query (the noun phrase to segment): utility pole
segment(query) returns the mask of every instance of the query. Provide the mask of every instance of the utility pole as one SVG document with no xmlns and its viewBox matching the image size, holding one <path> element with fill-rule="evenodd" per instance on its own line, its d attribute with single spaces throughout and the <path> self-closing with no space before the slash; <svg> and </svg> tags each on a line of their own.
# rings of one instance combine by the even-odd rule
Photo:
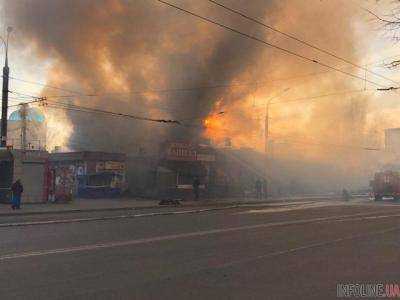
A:
<svg viewBox="0 0 400 300">
<path fill-rule="evenodd" d="M 5 64 L 3 68 L 3 76 L 2 99 L 2 104 L 1 125 L 1 147 L 6 147 L 7 145 L 7 129 L 8 107 L 9 78 L 8 55 L 8 41 L 9 35 L 12 31 L 12 27 L 8 27 L 7 30 L 7 37 L 5 41 L 2 37 L 1 40 L 3 41 L 5 48 Z"/>
<path fill-rule="evenodd" d="M 270 159 L 269 154 L 268 143 L 269 145 L 269 106 L 271 101 L 270 100 L 272 99 L 269 99 L 266 105 L 265 122 L 264 135 L 264 152 L 265 150 L 264 157 L 265 161 L 264 166 L 264 171 L 263 190 L 263 197 L 265 201 L 268 197 L 268 191 L 270 183 L 269 181 L 268 183 L 268 179 L 270 175 L 269 168 L 270 168 L 269 159 Z"/>
<path fill-rule="evenodd" d="M 272 102 L 272 100 L 277 99 L 290 90 L 290 87 L 285 89 L 282 92 L 275 96 L 268 99 L 266 104 L 265 119 L 265 126 L 264 145 L 264 149 L 266 158 L 268 156 L 269 144 L 269 126 L 270 128 L 269 119 L 269 113 L 270 105 L 275 103 L 277 102 Z"/>
<path fill-rule="evenodd" d="M 264 141 L 264 149 L 266 157 L 268 154 L 269 134 L 269 109 L 270 101 L 268 101 L 266 105 L 265 123 L 265 129 L 264 127 L 265 132 Z"/>
<path fill-rule="evenodd" d="M 20 112 L 22 124 L 21 125 L 21 148 L 24 152 L 26 150 L 27 140 L 27 104 L 23 103 L 21 106 Z"/>
<path fill-rule="evenodd" d="M 287 88 L 277 95 L 273 97 L 268 99 L 266 105 L 265 117 L 264 148 L 265 153 L 264 154 L 265 163 L 264 161 L 265 172 L 264 175 L 265 179 L 264 184 L 265 184 L 264 189 L 264 198 L 267 199 L 268 195 L 268 190 L 270 189 L 271 183 L 272 182 L 268 182 L 268 181 L 271 176 L 271 172 L 268 170 L 272 167 L 271 166 L 270 162 L 272 158 L 272 141 L 271 143 L 271 147 L 269 147 L 270 143 L 269 138 L 269 129 L 270 125 L 269 123 L 270 119 L 269 115 L 270 105 L 275 103 L 271 101 L 280 97 L 288 91 L 291 89 Z"/>
</svg>

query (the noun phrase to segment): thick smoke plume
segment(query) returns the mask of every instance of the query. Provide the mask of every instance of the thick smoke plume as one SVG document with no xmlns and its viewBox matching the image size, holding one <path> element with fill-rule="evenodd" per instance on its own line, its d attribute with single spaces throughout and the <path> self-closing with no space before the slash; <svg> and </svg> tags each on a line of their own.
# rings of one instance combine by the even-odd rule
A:
<svg viewBox="0 0 400 300">
<path fill-rule="evenodd" d="M 198 120 L 206 117 L 212 109 L 214 103 L 227 92 L 222 89 L 196 89 L 185 92 L 156 92 L 160 90 L 187 88 L 229 83 L 253 66 L 263 47 L 199 21 L 154 1 L 121 1 L 117 0 L 91 1 L 16 1 L 6 5 L 7 13 L 24 36 L 24 41 L 32 43 L 37 49 L 40 57 L 54 59 L 54 66 L 48 84 L 61 86 L 79 93 L 70 98 L 53 98 L 54 100 L 118 111 L 169 119 L 185 119 L 190 126 L 170 129 L 171 138 L 195 139 L 201 132 L 201 124 Z M 165 126 L 160 126 L 77 112 L 68 112 L 68 117 L 73 127 L 72 134 L 68 141 L 69 148 L 89 148 L 114 150 L 119 147 L 125 151 L 133 144 L 152 135 L 156 141 L 158 135 L 166 130 Z M 189 8 L 239 26 L 242 30 L 257 31 L 256 26 L 239 20 L 214 7 L 191 5 L 184 2 L 180 3 Z M 261 18 L 274 6 L 263 1 L 253 1 L 248 8 L 253 15 Z M 51 100 L 58 92 L 48 89 L 42 92 Z M 99 96 L 87 97 L 78 94 L 94 94 Z M 224 99 L 226 103 L 240 99 Z M 242 6 L 245 1 L 236 3 Z"/>
<path fill-rule="evenodd" d="M 230 138 L 234 146 L 252 147 L 263 151 L 265 104 L 272 97 L 275 102 L 362 88 L 364 83 L 284 53 L 202 21 L 152 0 L 56 0 L 20 0 L 3 2 L 3 8 L 13 26 L 22 34 L 21 47 L 35 47 L 39 59 L 51 59 L 53 66 L 48 79 L 49 85 L 60 86 L 72 92 L 44 89 L 43 94 L 56 101 L 157 118 L 184 120 L 185 126 L 155 124 L 95 114 L 47 108 L 47 114 L 58 121 L 53 129 L 53 145 L 59 143 L 71 149 L 89 149 L 132 152 L 139 146 L 153 145 L 166 138 L 190 140 L 206 137 L 220 144 Z M 296 101 L 270 105 L 270 135 L 276 156 L 287 156 L 305 160 L 314 160 L 346 165 L 350 162 L 359 167 L 360 159 L 353 150 L 363 145 L 366 128 L 367 98 L 363 93 L 337 95 L 311 102 Z M 310 1 L 220 0 L 226 5 L 242 11 L 251 16 L 338 54 L 358 64 L 353 27 L 353 17 L 348 8 L 333 1 Z M 330 57 L 283 37 L 208 2 L 209 1 L 173 1 L 178 5 L 237 29 L 304 55 L 353 73 L 357 71 Z M 62 135 L 58 135 L 60 123 L 64 129 Z M 51 98 L 61 94 L 72 97 Z"/>
</svg>

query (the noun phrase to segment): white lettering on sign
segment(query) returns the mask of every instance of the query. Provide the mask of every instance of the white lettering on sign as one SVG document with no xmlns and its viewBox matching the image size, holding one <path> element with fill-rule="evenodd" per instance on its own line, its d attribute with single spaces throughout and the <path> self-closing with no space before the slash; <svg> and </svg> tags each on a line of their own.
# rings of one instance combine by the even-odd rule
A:
<svg viewBox="0 0 400 300">
<path fill-rule="evenodd" d="M 171 143 L 168 147 L 166 152 L 167 156 L 168 159 L 173 160 L 194 161 L 196 160 L 196 152 L 192 147 L 190 144 L 184 143 Z"/>
</svg>

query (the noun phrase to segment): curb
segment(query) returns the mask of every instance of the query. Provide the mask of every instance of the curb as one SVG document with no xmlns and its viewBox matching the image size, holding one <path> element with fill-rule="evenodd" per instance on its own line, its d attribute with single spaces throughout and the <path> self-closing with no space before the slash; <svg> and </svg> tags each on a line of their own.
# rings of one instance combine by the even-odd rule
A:
<svg viewBox="0 0 400 300">
<path fill-rule="evenodd" d="M 288 198 L 284 199 L 275 199 L 260 201 L 234 201 L 227 203 L 222 203 L 216 201 L 212 203 L 202 203 L 198 205 L 188 204 L 183 204 L 179 206 L 165 205 L 157 205 L 159 204 L 152 205 L 135 207 L 135 206 L 118 207 L 106 208 L 79 208 L 75 209 L 55 210 L 36 211 L 26 212 L 12 212 L 0 213 L 0 217 L 21 216 L 44 215 L 62 214 L 90 212 L 101 212 L 124 211 L 131 211 L 151 209 L 159 209 L 175 207 L 212 207 L 216 209 L 232 208 L 232 206 L 239 207 L 250 205 L 266 205 L 276 203 L 289 203 L 293 201 L 305 200 L 309 201 L 324 200 L 332 198 L 327 196 L 325 197 L 308 197 L 292 199 Z"/>
<path fill-rule="evenodd" d="M 54 220 L 20 222 L 8 223 L 0 223 L 0 228 L 33 226 L 44 225 L 63 224 L 80 223 L 98 221 L 118 220 L 125 219 L 130 219 L 147 217 L 168 216 L 175 215 L 196 214 L 205 212 L 226 210 L 231 209 L 261 206 L 265 206 L 265 204 L 256 205 L 252 204 L 243 204 L 241 205 L 232 205 L 220 207 L 198 209 L 190 210 L 176 211 L 160 212 L 137 214 L 129 214 L 114 216 L 93 217 L 72 219 Z M 366 219 L 370 216 L 377 213 L 374 212 L 370 213 L 363 213 L 341 216 L 336 216 L 317 218 L 310 220 L 298 220 L 281 222 L 277 222 L 270 226 L 294 225 L 307 224 L 317 221 L 321 222 L 333 220 L 352 220 L 351 217 L 358 217 L 361 219 Z M 390 215 L 390 217 L 400 217 L 400 214 Z"/>
<path fill-rule="evenodd" d="M 129 207 L 107 208 L 100 208 L 78 209 L 74 209 L 56 210 L 52 211 L 52 210 L 39 211 L 23 212 L 17 213 L 19 212 L 0 213 L 0 217 L 19 216 L 41 215 L 52 214 L 60 214 L 88 212 L 93 212 L 114 211 L 123 211 L 130 210 L 145 209 L 149 209 L 159 207 L 157 206 L 145 206 L 140 208 L 136 207 Z"/>
<path fill-rule="evenodd" d="M 166 216 L 170 215 L 174 215 L 193 214 L 205 212 L 222 210 L 238 208 L 244 206 L 238 205 L 233 205 L 217 208 L 212 208 L 192 210 L 181 211 L 161 212 L 142 214 L 121 215 L 117 216 L 96 217 L 92 218 L 80 218 L 76 219 L 56 220 L 25 222 L 6 223 L 0 224 L 0 228 L 9 227 L 18 227 L 40 225 L 60 224 L 73 223 L 79 223 L 97 221 L 103 221 L 121 219 L 126 219 L 146 217 Z"/>
<path fill-rule="evenodd" d="M 0 217 L 19 216 L 41 215 L 64 214 L 73 213 L 94 212 L 98 212 L 127 211 L 131 211 L 153 209 L 162 209 L 174 207 L 195 207 L 197 206 L 193 205 L 184 204 L 179 206 L 175 205 L 161 205 L 155 204 L 157 205 L 142 206 L 136 207 L 132 206 L 112 208 L 102 208 L 74 209 L 56 210 L 52 211 L 50 210 L 42 211 L 22 212 L 18 212 L 0 213 Z M 231 203 L 213 203 L 215 204 L 208 203 L 204 203 L 204 205 L 198 205 L 197 207 L 218 206 L 227 207 L 227 206 L 238 205 L 239 203 L 229 202 Z M 239 204 L 249 204 L 247 203 L 241 203 Z M 259 202 L 259 204 L 265 204 L 260 202 Z"/>
</svg>

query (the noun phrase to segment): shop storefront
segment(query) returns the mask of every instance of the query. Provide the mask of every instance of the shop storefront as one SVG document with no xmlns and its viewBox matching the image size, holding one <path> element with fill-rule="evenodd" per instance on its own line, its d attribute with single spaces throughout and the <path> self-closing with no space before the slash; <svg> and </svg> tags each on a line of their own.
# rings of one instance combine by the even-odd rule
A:
<svg viewBox="0 0 400 300">
<path fill-rule="evenodd" d="M 160 150 L 160 157 L 157 175 L 159 192 L 165 197 L 174 197 L 188 199 L 192 198 L 193 192 L 193 183 L 196 177 L 200 182 L 200 190 L 202 195 L 207 195 L 209 191 L 210 177 L 215 159 L 214 149 L 210 146 L 183 142 L 169 142 L 162 144 Z"/>
<path fill-rule="evenodd" d="M 75 197 L 80 198 L 105 198 L 122 196 L 126 189 L 126 175 L 125 164 L 126 158 L 124 154 L 116 153 L 94 152 L 83 151 L 85 152 L 54 153 L 50 155 L 50 180 L 51 184 L 50 193 L 51 200 L 62 201 L 67 201 Z"/>
</svg>

